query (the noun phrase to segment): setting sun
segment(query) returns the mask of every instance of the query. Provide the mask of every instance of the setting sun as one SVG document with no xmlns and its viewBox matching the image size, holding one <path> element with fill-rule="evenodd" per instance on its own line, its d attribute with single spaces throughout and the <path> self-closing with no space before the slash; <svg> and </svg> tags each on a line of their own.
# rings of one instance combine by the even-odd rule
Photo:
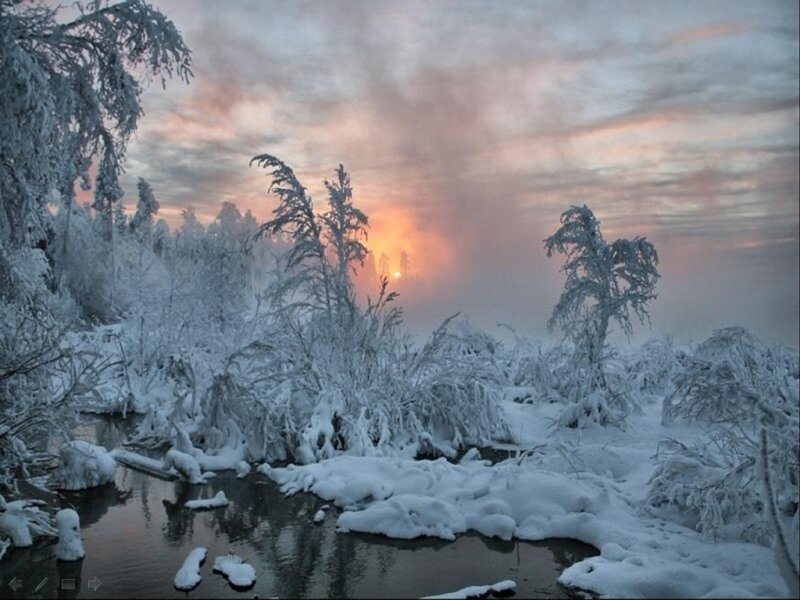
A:
<svg viewBox="0 0 800 600">
<path fill-rule="evenodd" d="M 396 270 L 393 274 L 393 278 L 397 280 L 398 279 L 400 279 L 402 275 L 401 272 L 397 271 Z"/>
</svg>

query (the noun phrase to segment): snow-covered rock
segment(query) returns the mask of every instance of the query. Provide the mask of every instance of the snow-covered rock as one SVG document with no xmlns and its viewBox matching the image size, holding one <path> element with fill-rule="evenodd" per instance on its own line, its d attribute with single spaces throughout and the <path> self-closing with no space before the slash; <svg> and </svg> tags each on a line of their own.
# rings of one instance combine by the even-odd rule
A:
<svg viewBox="0 0 800 600">
<path fill-rule="evenodd" d="M 213 498 L 207 499 L 200 499 L 188 501 L 185 503 L 185 507 L 195 510 L 212 509 L 227 506 L 229 502 L 223 491 L 219 491 Z"/>
<path fill-rule="evenodd" d="M 315 523 L 319 523 L 323 521 L 325 517 L 325 511 L 321 509 L 314 514 L 313 518 L 313 522 Z"/>
<path fill-rule="evenodd" d="M 469 586 L 456 591 L 438 595 L 424 597 L 424 600 L 438 600 L 451 599 L 456 600 L 463 599 L 484 597 L 490 594 L 500 594 L 513 592 L 516 588 L 516 583 L 511 580 L 504 580 L 491 585 L 475 586 Z"/>
<path fill-rule="evenodd" d="M 197 547 L 189 553 L 180 569 L 177 572 L 174 579 L 174 587 L 179 590 L 186 591 L 194 589 L 201 581 L 200 568 L 207 555 L 207 549 L 203 547 Z"/>
<path fill-rule="evenodd" d="M 56 549 L 56 555 L 59 560 L 66 561 L 73 561 L 78 560 L 84 557 L 85 553 L 80 534 L 80 523 L 78 514 L 72 509 L 62 509 L 57 513 L 55 518 L 58 531 L 58 543 Z"/>
<path fill-rule="evenodd" d="M 165 469 L 169 469 L 174 468 L 180 475 L 185 480 L 191 484 L 199 484 L 206 483 L 206 479 L 203 475 L 201 468 L 196 459 L 192 456 L 175 449 L 172 449 L 167 452 L 163 465 Z"/>
<path fill-rule="evenodd" d="M 223 574 L 228 580 L 231 586 L 237 588 L 249 588 L 253 586 L 256 580 L 255 569 L 236 554 L 231 553 L 227 555 L 220 556 L 215 559 L 213 570 Z"/>
<path fill-rule="evenodd" d="M 75 440 L 66 443 L 61 448 L 61 464 L 54 477 L 54 481 L 56 488 L 64 490 L 81 490 L 99 486 L 111 481 L 115 478 L 117 463 L 104 447 L 95 445 L 82 440 Z"/>
</svg>

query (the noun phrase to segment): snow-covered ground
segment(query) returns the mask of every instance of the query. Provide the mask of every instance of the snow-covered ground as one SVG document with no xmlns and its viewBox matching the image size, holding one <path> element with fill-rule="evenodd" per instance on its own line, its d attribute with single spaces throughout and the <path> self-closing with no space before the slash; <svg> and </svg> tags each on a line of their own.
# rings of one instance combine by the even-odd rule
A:
<svg viewBox="0 0 800 600">
<path fill-rule="evenodd" d="M 649 515 L 644 502 L 659 440 L 670 437 L 689 441 L 700 434 L 699 428 L 682 425 L 662 426 L 660 402 L 644 406 L 642 413 L 631 415 L 624 429 L 602 427 L 580 430 L 549 428 L 562 406 L 546 404 L 520 404 L 510 401 L 503 406 L 517 429 L 519 448 L 534 449 L 497 464 L 473 459 L 454 464 L 443 459 L 421 461 L 388 457 L 340 456 L 311 465 L 276 468 L 264 465 L 258 469 L 279 484 L 285 493 L 310 492 L 344 509 L 337 519 L 340 530 L 375 533 L 403 539 L 429 535 L 449 540 L 469 530 L 505 539 L 515 538 L 532 541 L 558 537 L 576 539 L 599 548 L 602 554 L 582 561 L 565 570 L 559 582 L 606 596 L 627 597 L 783 597 L 790 593 L 770 549 L 753 543 L 715 541 L 682 525 Z"/>
</svg>

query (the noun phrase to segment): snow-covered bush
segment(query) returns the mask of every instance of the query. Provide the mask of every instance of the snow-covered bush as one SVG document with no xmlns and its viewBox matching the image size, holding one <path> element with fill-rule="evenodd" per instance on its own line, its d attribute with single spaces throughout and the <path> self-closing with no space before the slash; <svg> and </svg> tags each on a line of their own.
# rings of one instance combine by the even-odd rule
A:
<svg viewBox="0 0 800 600">
<path fill-rule="evenodd" d="M 680 365 L 678 359 L 680 352 L 674 345 L 670 338 L 663 339 L 652 339 L 635 348 L 631 348 L 623 359 L 624 363 L 625 379 L 633 384 L 633 391 L 662 397 L 669 394 L 673 388 L 673 379 Z"/>
<path fill-rule="evenodd" d="M 54 483 L 56 488 L 66 490 L 81 490 L 99 486 L 112 481 L 116 473 L 116 462 L 104 447 L 95 445 L 82 440 L 76 440 L 64 444 L 61 449 L 61 463 L 59 469 L 54 475 Z"/>
<path fill-rule="evenodd" d="M 800 447 L 798 383 L 792 360 L 786 349 L 769 349 L 743 328 L 729 328 L 718 331 L 697 347 L 693 355 L 680 357 L 682 368 L 675 377 L 675 391 L 664 399 L 662 417 L 665 425 L 680 420 L 698 421 L 705 425 L 705 436 L 690 447 L 674 441 L 665 443 L 663 456 L 651 479 L 647 503 L 652 508 L 665 509 L 678 508 L 698 530 L 717 536 L 740 535 L 748 539 L 767 541 L 775 529 L 764 517 L 766 507 L 763 473 L 768 473 L 775 507 L 783 517 L 790 519 L 798 512 L 798 487 L 800 483 Z M 762 437 L 762 431 L 771 448 L 762 460 Z M 762 475 L 758 476 L 759 462 L 763 462 Z"/>
<path fill-rule="evenodd" d="M 485 442 L 489 436 L 507 433 L 498 405 L 498 370 L 489 359 L 496 350 L 493 340 L 463 324 L 454 330 L 449 318 L 422 347 L 415 349 L 401 330 L 402 314 L 384 279 L 377 298 L 361 308 L 356 300 L 351 274 L 367 255 L 363 241 L 368 218 L 353 206 L 349 176 L 340 165 L 333 182 L 327 182 L 328 212 L 319 213 L 289 167 L 269 154 L 254 159 L 272 171 L 272 190 L 280 201 L 274 219 L 260 227 L 263 236 L 288 236 L 293 242 L 280 257 L 271 281 L 260 298 L 260 316 L 256 323 L 261 336 L 232 353 L 202 399 L 203 418 L 188 428 L 194 440 L 210 453 L 238 446 L 243 437 L 251 460 L 294 458 L 308 463 L 346 451 L 362 454 L 392 451 L 450 454 L 466 441 Z"/>
<path fill-rule="evenodd" d="M 17 500 L 9 502 L 0 493 L 0 531 L 10 538 L 13 547 L 30 547 L 36 537 L 56 537 L 56 530 L 53 525 L 53 519 L 51 515 L 40 508 L 45 503 L 37 500 Z"/>
</svg>

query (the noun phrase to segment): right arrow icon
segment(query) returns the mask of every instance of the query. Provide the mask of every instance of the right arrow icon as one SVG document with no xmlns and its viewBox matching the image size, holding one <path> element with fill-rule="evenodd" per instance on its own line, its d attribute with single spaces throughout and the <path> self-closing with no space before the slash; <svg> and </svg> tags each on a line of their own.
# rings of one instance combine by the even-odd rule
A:
<svg viewBox="0 0 800 600">
<path fill-rule="evenodd" d="M 89 588 L 93 591 L 95 591 L 102 585 L 100 580 L 98 578 L 94 577 L 93 578 L 89 580 L 87 584 Z"/>
</svg>

